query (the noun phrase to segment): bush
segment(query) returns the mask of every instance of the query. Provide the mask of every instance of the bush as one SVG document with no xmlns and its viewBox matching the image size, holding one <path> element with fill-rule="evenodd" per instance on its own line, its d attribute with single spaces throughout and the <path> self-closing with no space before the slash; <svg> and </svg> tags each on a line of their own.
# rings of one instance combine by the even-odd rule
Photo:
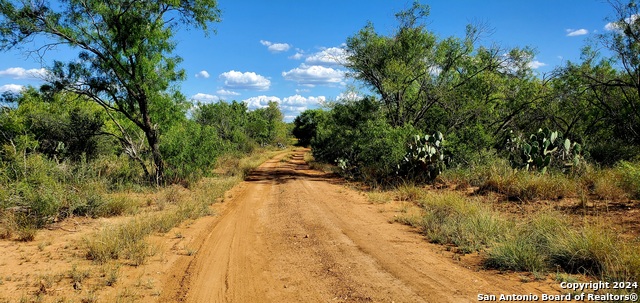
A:
<svg viewBox="0 0 640 303">
<path fill-rule="evenodd" d="M 398 181 L 400 176 L 397 171 L 407 152 L 407 144 L 416 132 L 411 126 L 399 127 L 394 127 L 387 123 L 379 111 L 378 105 L 375 100 L 367 98 L 359 101 L 336 105 L 332 110 L 327 124 L 318 129 L 316 135 L 311 141 L 314 159 L 330 163 L 337 163 L 343 175 L 370 183 L 387 185 Z"/>
<path fill-rule="evenodd" d="M 311 140 L 315 137 L 319 126 L 324 125 L 328 117 L 327 113 L 320 109 L 311 109 L 303 112 L 298 116 L 294 120 L 294 127 L 292 133 L 298 140 L 298 145 L 303 146 L 308 146 L 311 144 Z"/>
<path fill-rule="evenodd" d="M 198 179 L 203 176 L 209 175 L 213 169 L 216 159 L 225 149 L 220 140 L 215 129 L 209 126 L 199 124 L 193 121 L 187 120 L 180 124 L 175 125 L 169 129 L 168 133 L 164 134 L 162 138 L 162 144 L 160 148 L 165 160 L 166 167 L 165 176 L 169 183 L 184 183 L 188 184 Z"/>
<path fill-rule="evenodd" d="M 631 196 L 637 199 L 640 199 L 640 163 L 636 163 L 624 161 L 621 161 L 616 167 L 616 171 L 620 174 L 621 178 L 620 182 L 621 187 Z"/>
<path fill-rule="evenodd" d="M 97 179 L 104 180 L 108 183 L 110 190 L 121 189 L 128 188 L 142 183 L 143 170 L 135 161 L 126 155 L 122 154 L 120 155 L 108 155 L 102 156 L 90 163 L 87 168 L 93 171 L 86 174 L 93 174 Z"/>
</svg>

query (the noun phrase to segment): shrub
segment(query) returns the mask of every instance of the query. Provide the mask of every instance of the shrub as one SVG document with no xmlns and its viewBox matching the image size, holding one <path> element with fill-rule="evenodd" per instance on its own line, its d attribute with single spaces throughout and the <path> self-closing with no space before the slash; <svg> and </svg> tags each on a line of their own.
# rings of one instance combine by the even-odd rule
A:
<svg viewBox="0 0 640 303">
<path fill-rule="evenodd" d="M 109 185 L 109 189 L 121 189 L 128 188 L 141 183 L 143 174 L 141 167 L 125 154 L 119 155 L 108 155 L 102 156 L 91 162 L 90 166 L 97 178 L 102 180 L 106 180 Z"/>
<path fill-rule="evenodd" d="M 621 161 L 616 167 L 616 171 L 620 174 L 621 178 L 620 182 L 621 187 L 631 196 L 635 198 L 640 199 L 640 163 L 636 163 L 624 161 Z"/>
<path fill-rule="evenodd" d="M 310 109 L 303 112 L 298 116 L 294 120 L 294 127 L 292 133 L 298 140 L 298 145 L 303 146 L 308 146 L 311 144 L 311 140 L 315 137 L 318 127 L 326 122 L 327 118 L 327 113 L 320 109 Z"/>
<path fill-rule="evenodd" d="M 164 157 L 166 166 L 166 179 L 171 183 L 176 183 L 183 182 L 188 184 L 198 179 L 203 176 L 210 174 L 217 157 L 223 152 L 225 148 L 221 143 L 216 131 L 213 127 L 202 125 L 192 121 L 187 120 L 170 128 L 167 133 L 163 135 L 162 140 L 161 151 Z"/>
<path fill-rule="evenodd" d="M 378 104 L 373 100 L 367 98 L 362 100 L 350 103 L 336 105 L 331 112 L 328 123 L 317 130 L 316 136 L 312 139 L 311 144 L 314 158 L 320 161 L 331 163 L 337 163 L 341 169 L 341 173 L 347 177 L 358 179 L 373 184 L 390 184 L 399 180 L 398 169 L 406 153 L 407 144 L 415 132 L 411 126 L 396 128 L 387 123 L 378 110 Z"/>
</svg>

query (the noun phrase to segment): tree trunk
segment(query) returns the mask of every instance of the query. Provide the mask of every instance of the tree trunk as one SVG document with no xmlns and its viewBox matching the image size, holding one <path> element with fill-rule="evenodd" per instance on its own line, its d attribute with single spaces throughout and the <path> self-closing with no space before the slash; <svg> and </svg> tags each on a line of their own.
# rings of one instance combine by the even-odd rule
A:
<svg viewBox="0 0 640 303">
<path fill-rule="evenodd" d="M 154 164 L 155 168 L 155 174 L 152 180 L 157 186 L 164 184 L 164 163 L 160 152 L 159 147 L 158 133 L 156 129 L 148 129 L 150 130 L 145 130 L 145 134 L 149 145 L 150 146 Z"/>
<path fill-rule="evenodd" d="M 138 102 L 142 116 L 143 130 L 147 139 L 152 155 L 155 168 L 155 174 L 150 181 L 154 182 L 158 186 L 164 184 L 164 163 L 160 152 L 159 145 L 159 136 L 158 132 L 157 127 L 153 125 L 149 114 L 148 101 L 147 96 L 143 93 L 141 97 Z"/>
</svg>

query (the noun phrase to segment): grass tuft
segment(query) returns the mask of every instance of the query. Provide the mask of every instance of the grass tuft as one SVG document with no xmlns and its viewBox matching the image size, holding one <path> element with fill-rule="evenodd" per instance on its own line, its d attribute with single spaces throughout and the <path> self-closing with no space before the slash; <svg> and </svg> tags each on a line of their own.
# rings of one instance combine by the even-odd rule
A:
<svg viewBox="0 0 640 303">
<path fill-rule="evenodd" d="M 417 202 L 424 211 L 421 218 L 399 218 L 400 222 L 404 221 L 420 228 L 427 239 L 434 243 L 456 245 L 461 252 L 466 253 L 481 250 L 503 236 L 510 227 L 510 223 L 492 212 L 477 199 L 472 199 L 455 192 L 445 192 L 441 193 L 427 193 Z"/>
<path fill-rule="evenodd" d="M 396 188 L 395 192 L 396 194 L 395 198 L 399 201 L 415 202 L 425 196 L 425 190 L 419 186 L 414 183 L 408 182 L 404 182 Z"/>
</svg>

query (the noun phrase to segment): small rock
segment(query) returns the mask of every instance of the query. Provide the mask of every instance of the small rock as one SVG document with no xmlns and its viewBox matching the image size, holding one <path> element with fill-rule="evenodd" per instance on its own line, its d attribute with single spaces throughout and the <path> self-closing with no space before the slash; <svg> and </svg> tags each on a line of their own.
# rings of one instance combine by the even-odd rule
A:
<svg viewBox="0 0 640 303">
<path fill-rule="evenodd" d="M 309 238 L 309 235 L 307 234 L 303 237 L 305 238 Z"/>
</svg>

